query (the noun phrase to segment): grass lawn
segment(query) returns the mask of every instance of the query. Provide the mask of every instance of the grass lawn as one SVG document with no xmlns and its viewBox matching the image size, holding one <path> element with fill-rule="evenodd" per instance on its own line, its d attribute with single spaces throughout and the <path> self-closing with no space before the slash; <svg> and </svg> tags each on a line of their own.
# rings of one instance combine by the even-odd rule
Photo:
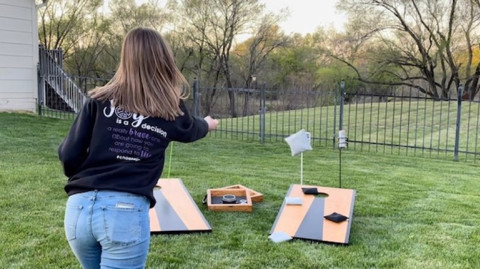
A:
<svg viewBox="0 0 480 269">
<path fill-rule="evenodd" d="M 147 268 L 450 268 L 480 268 L 480 163 L 401 156 L 390 154 L 342 150 L 342 187 L 357 190 L 349 246 L 295 240 L 275 244 L 267 238 L 290 184 L 300 182 L 300 156 L 291 157 L 288 145 L 283 142 L 269 142 L 263 145 L 257 142 L 232 140 L 228 138 L 210 136 L 203 140 L 190 144 L 175 143 L 170 176 L 181 179 L 213 229 L 211 233 L 200 233 L 152 236 Z M 2 213 L 0 224 L 0 268 L 80 268 L 66 241 L 63 228 L 64 207 L 67 197 L 63 190 L 66 179 L 62 173 L 56 150 L 71 124 L 70 120 L 42 118 L 35 115 L 0 113 L 0 209 Z M 255 205 L 252 213 L 208 211 L 201 201 L 207 189 L 221 187 L 239 183 L 264 194 L 264 201 Z M 304 154 L 304 184 L 334 187 L 338 187 L 339 171 L 339 152 L 328 147 L 319 146 Z"/>
</svg>

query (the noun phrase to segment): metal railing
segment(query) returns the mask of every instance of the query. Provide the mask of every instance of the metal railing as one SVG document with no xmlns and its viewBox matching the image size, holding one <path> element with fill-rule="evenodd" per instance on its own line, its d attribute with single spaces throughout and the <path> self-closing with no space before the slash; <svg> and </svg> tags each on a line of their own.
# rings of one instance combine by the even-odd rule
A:
<svg viewBox="0 0 480 269">
<path fill-rule="evenodd" d="M 82 107 L 86 97 L 83 92 L 68 75 L 62 68 L 63 56 L 61 50 L 47 50 L 40 46 L 39 49 L 39 66 L 38 70 L 39 82 L 39 105 L 40 109 L 45 108 L 62 111 L 71 111 L 78 113 Z"/>
<path fill-rule="evenodd" d="M 347 133 L 349 150 L 369 151 L 392 154 L 459 160 L 478 160 L 480 156 L 480 103 L 477 99 L 470 101 L 462 101 L 462 89 L 458 88 L 458 96 L 439 100 L 422 94 L 414 89 L 391 89 L 387 91 L 369 91 L 345 93 L 345 85 L 326 85 L 314 90 L 284 90 L 268 89 L 264 86 L 256 89 L 238 88 L 223 88 L 201 87 L 195 80 L 192 94 L 186 102 L 192 113 L 197 116 L 210 115 L 221 120 L 221 124 L 212 136 L 234 139 L 258 141 L 262 143 L 273 141 L 280 141 L 301 129 L 311 132 L 311 139 L 313 147 L 326 147 L 337 148 L 338 130 L 343 130 Z M 81 103 L 84 95 L 78 95 Z"/>
<path fill-rule="evenodd" d="M 195 115 L 201 116 L 208 115 L 223 119 L 214 135 L 234 139 L 266 141 L 280 141 L 301 129 L 305 129 L 311 133 L 311 141 L 314 146 L 336 147 L 339 129 L 347 132 L 349 149 L 407 155 L 446 158 L 451 158 L 456 161 L 460 158 L 477 160 L 480 156 L 480 103 L 476 101 L 462 101 L 462 88 L 458 89 L 458 98 L 436 100 L 413 89 L 387 91 L 383 93 L 359 92 L 345 94 L 345 85 L 331 86 L 316 90 L 294 90 L 282 91 L 263 88 L 259 89 L 223 89 L 203 88 L 194 83 L 192 106 Z"/>
<path fill-rule="evenodd" d="M 417 91 L 410 89 L 406 92 L 398 94 L 394 92 L 389 96 L 375 94 L 357 93 L 352 96 L 353 100 L 347 104 L 344 112 L 346 116 L 344 129 L 348 132 L 350 147 L 356 150 L 403 154 L 407 155 L 451 158 L 456 161 L 461 157 L 467 159 L 472 158 L 477 160 L 480 156 L 480 127 L 479 123 L 480 105 L 478 101 L 463 102 L 461 98 L 451 99 L 436 99 L 422 95 Z"/>
</svg>

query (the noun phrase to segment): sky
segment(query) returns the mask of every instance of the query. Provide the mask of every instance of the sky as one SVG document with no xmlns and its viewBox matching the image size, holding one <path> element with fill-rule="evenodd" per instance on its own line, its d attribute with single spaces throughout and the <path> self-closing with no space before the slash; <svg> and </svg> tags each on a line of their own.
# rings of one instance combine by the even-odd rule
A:
<svg viewBox="0 0 480 269">
<path fill-rule="evenodd" d="M 348 20 L 345 15 L 335 10 L 335 5 L 340 0 L 258 0 L 262 3 L 264 3 L 267 11 L 273 12 L 278 14 L 281 9 L 288 8 L 290 14 L 280 25 L 286 34 L 295 33 L 299 33 L 304 34 L 309 33 L 313 33 L 318 26 L 329 27 L 333 27 L 341 32 L 344 23 Z M 147 2 L 147 0 L 136 0 L 137 3 Z M 108 0 L 103 2 L 106 8 L 108 5 Z M 159 1 L 162 3 L 165 1 Z"/>
<path fill-rule="evenodd" d="M 345 15 L 335 10 L 335 6 L 338 0 L 259 0 L 266 5 L 265 6 L 267 10 L 277 13 L 283 8 L 288 8 L 290 12 L 290 16 L 280 25 L 287 35 L 293 32 L 304 34 L 314 32 L 318 26 L 329 27 L 333 26 L 336 30 L 342 30 L 343 25 L 347 19 Z"/>
</svg>

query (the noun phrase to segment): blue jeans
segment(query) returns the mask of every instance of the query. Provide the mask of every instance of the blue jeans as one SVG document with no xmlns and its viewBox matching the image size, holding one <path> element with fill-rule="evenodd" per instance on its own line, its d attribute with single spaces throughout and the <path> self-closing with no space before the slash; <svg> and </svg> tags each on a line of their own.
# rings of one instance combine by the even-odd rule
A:
<svg viewBox="0 0 480 269">
<path fill-rule="evenodd" d="M 145 268 L 149 247 L 150 237 L 149 202 L 146 197 L 123 192 L 109 191 L 90 191 L 69 196 L 67 201 L 64 224 L 66 236 L 70 246 L 83 268 L 87 269 L 100 268 Z"/>
</svg>

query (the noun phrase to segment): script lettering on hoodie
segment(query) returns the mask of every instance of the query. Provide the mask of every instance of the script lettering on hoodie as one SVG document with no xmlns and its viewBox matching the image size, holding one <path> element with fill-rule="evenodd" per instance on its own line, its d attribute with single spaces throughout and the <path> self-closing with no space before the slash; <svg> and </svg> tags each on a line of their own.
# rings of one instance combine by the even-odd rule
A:
<svg viewBox="0 0 480 269">
<path fill-rule="evenodd" d="M 152 132 L 160 134 L 162 137 L 167 138 L 167 132 L 157 126 L 153 126 L 143 122 L 147 117 L 138 114 L 125 111 L 119 107 L 115 107 L 112 102 L 110 106 L 103 109 L 103 115 L 107 118 L 111 118 L 116 116 L 115 122 L 117 127 L 111 126 L 107 126 L 107 131 L 111 132 L 111 137 L 113 141 L 113 145 L 108 150 L 118 155 L 115 157 L 118 159 L 133 161 L 138 161 L 151 156 L 150 149 L 155 146 L 156 143 L 160 142 L 160 139 L 152 134 Z"/>
<path fill-rule="evenodd" d="M 114 114 L 117 116 L 116 123 L 126 126 L 130 125 L 135 128 L 139 127 L 146 130 L 158 133 L 166 139 L 168 133 L 161 128 L 157 126 L 153 126 L 146 123 L 142 124 L 143 120 L 149 118 L 148 116 L 145 116 L 134 113 L 127 112 L 119 107 L 114 107 L 112 100 L 110 107 L 105 107 L 103 111 L 104 116 L 108 118 L 112 117 Z M 130 120 L 129 122 L 130 117 L 133 120 L 130 124 Z"/>
</svg>

